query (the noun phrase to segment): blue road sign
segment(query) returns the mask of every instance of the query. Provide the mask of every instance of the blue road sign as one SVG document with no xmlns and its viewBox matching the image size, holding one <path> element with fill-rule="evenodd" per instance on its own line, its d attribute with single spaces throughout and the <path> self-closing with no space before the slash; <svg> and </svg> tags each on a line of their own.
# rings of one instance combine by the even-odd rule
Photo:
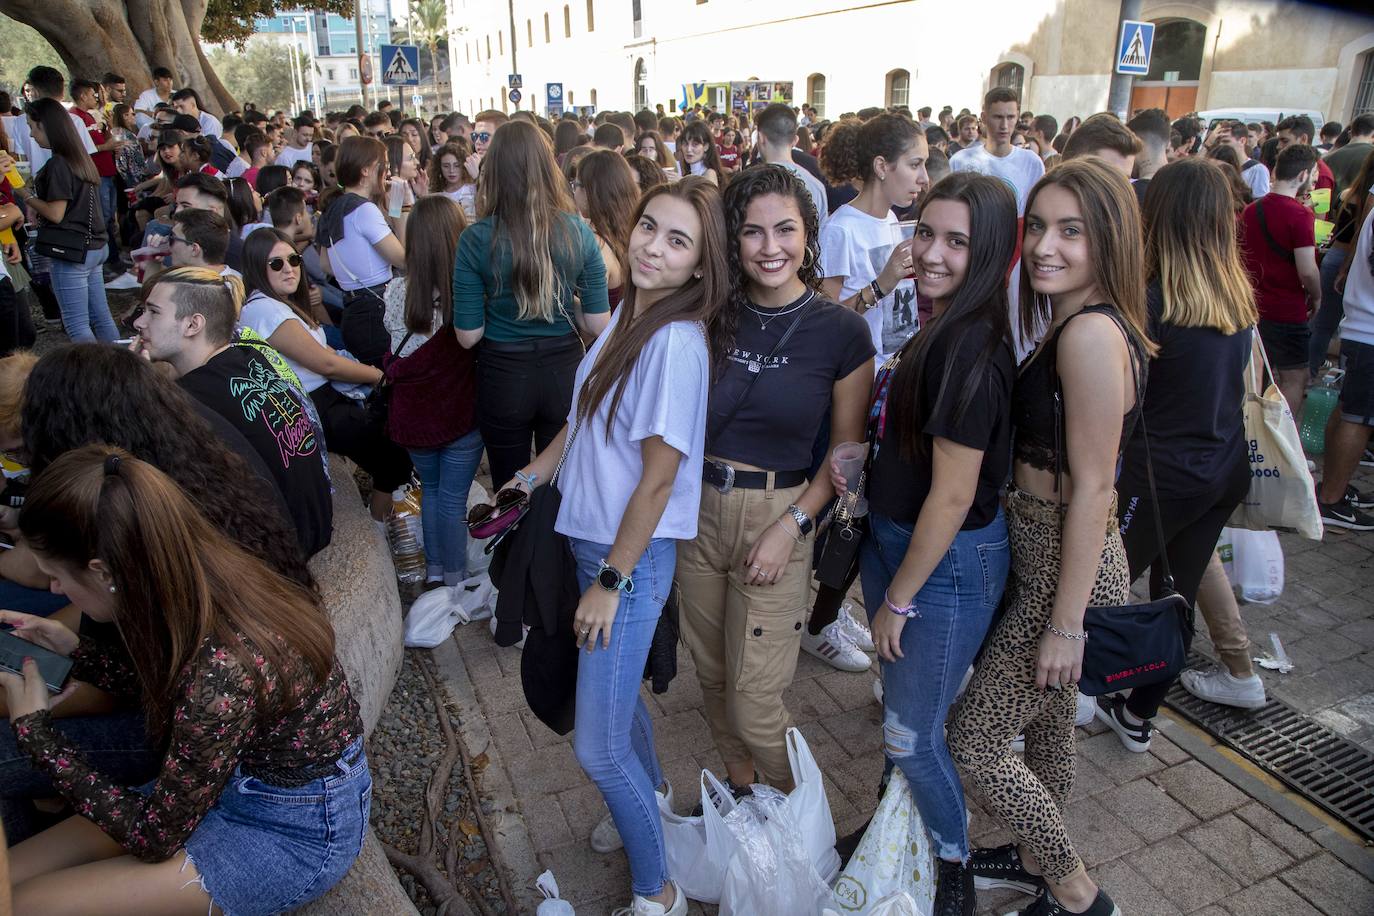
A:
<svg viewBox="0 0 1374 916">
<path fill-rule="evenodd" d="M 380 49 L 380 56 L 383 66 L 382 85 L 419 85 L 420 80 L 419 67 L 419 47 L 415 45 L 397 45 L 381 44 Z"/>
<path fill-rule="evenodd" d="M 518 105 L 522 98 L 521 90 L 517 89 L 512 89 L 508 91 L 508 96 L 510 103 Z"/>
<path fill-rule="evenodd" d="M 1116 58 L 1115 72 L 1123 74 L 1143 76 L 1149 73 L 1155 23 L 1131 20 L 1123 20 Z"/>
<path fill-rule="evenodd" d="M 564 105 L 562 83 L 546 83 L 546 106 L 549 119 L 561 117 Z"/>
</svg>

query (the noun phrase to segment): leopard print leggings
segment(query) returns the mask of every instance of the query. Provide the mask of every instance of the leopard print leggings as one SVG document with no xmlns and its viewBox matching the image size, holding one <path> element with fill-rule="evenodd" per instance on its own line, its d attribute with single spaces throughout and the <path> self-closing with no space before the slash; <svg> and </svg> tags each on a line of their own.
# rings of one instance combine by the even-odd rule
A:
<svg viewBox="0 0 1374 916">
<path fill-rule="evenodd" d="M 1004 616 L 997 625 L 956 714 L 949 744 L 954 760 L 1020 842 L 1033 854 L 1046 878 L 1061 884 L 1083 868 L 1064 827 L 1062 813 L 1074 781 L 1076 687 L 1041 691 L 1035 685 L 1038 647 L 1055 598 L 1061 555 L 1061 526 L 1057 504 L 1012 487 L 1007 498 L 1007 515 L 1012 562 Z M 1089 605 L 1120 605 L 1129 598 L 1128 564 L 1118 528 L 1114 494 L 1102 554 Z M 1025 758 L 1011 752 L 1010 741 L 1024 732 Z"/>
</svg>

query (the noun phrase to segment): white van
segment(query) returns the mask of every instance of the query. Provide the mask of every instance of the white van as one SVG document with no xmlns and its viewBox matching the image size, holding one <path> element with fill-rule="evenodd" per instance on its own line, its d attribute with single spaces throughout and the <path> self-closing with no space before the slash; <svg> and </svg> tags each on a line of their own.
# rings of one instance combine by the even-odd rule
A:
<svg viewBox="0 0 1374 916">
<path fill-rule="evenodd" d="M 1198 116 L 1209 128 L 1216 120 L 1238 120 L 1248 124 L 1267 121 L 1277 124 L 1286 117 L 1304 115 L 1312 120 L 1314 127 L 1318 132 L 1325 121 L 1323 114 L 1316 110 L 1269 108 L 1248 108 L 1216 109 L 1198 112 Z"/>
</svg>

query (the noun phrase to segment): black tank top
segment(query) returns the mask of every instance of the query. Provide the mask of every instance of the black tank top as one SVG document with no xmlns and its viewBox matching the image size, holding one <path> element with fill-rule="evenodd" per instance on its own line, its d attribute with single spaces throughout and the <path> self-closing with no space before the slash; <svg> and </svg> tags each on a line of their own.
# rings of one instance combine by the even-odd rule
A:
<svg viewBox="0 0 1374 916">
<path fill-rule="evenodd" d="M 1064 327 L 1079 314 L 1094 313 L 1105 314 L 1114 320 L 1126 340 L 1136 382 L 1134 404 L 1124 417 L 1117 450 L 1118 463 L 1141 412 L 1145 377 L 1145 362 L 1143 349 L 1127 328 L 1114 306 L 1106 304 L 1087 306 L 1060 324 L 1041 348 L 1022 362 L 1012 394 L 1011 404 L 1014 427 L 1014 459 L 1041 470 L 1070 474 L 1069 460 L 1064 442 L 1061 389 L 1057 371 L 1057 344 Z"/>
</svg>

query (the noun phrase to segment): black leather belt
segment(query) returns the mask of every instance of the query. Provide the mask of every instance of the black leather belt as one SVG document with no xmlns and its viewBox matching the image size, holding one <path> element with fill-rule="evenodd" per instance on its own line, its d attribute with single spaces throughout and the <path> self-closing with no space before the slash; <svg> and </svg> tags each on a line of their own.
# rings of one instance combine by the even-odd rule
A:
<svg viewBox="0 0 1374 916">
<path fill-rule="evenodd" d="M 773 472 L 769 471 L 752 471 L 738 470 L 725 463 L 706 459 L 703 464 L 703 481 L 723 493 L 727 493 L 734 489 L 766 489 L 770 487 L 777 489 L 791 488 L 807 482 L 809 473 L 805 470 Z"/>
</svg>

